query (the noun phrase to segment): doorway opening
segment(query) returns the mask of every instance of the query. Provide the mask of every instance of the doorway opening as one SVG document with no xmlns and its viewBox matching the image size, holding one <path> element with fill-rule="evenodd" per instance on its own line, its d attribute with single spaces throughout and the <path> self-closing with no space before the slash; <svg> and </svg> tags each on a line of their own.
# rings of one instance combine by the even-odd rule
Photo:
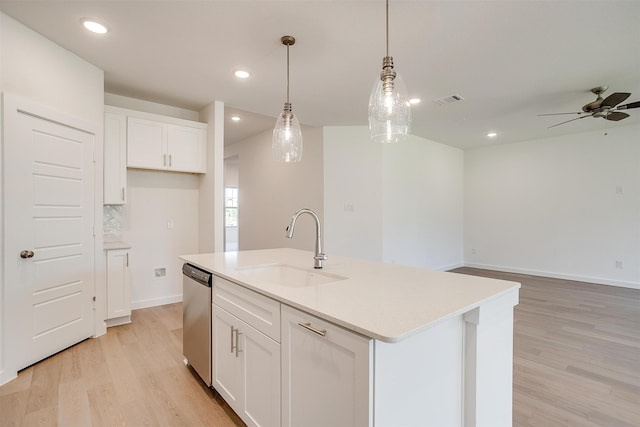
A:
<svg viewBox="0 0 640 427">
<path fill-rule="evenodd" d="M 224 248 L 225 252 L 239 251 L 239 200 L 238 155 L 224 159 L 224 208 L 225 212 L 224 219 L 225 223 L 224 244 Z"/>
</svg>

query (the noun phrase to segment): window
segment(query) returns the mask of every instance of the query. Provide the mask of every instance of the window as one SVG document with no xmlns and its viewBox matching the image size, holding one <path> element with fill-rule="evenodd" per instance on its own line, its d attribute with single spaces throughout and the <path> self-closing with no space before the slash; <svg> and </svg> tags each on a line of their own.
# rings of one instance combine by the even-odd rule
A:
<svg viewBox="0 0 640 427">
<path fill-rule="evenodd" d="M 238 187 L 225 187 L 225 227 L 238 227 Z"/>
</svg>

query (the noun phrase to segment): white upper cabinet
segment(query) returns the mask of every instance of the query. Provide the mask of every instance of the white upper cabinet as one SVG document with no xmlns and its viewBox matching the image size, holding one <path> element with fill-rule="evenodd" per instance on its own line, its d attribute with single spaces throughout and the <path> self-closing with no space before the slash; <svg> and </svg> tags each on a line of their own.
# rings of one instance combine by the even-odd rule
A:
<svg viewBox="0 0 640 427">
<path fill-rule="evenodd" d="M 167 124 L 167 137 L 168 169 L 178 171 L 198 172 L 202 173 L 206 173 L 206 129 L 177 125 Z"/>
<path fill-rule="evenodd" d="M 128 117 L 127 122 L 127 166 L 132 168 L 155 169 L 167 169 L 167 124 L 165 123 L 132 117 Z"/>
<path fill-rule="evenodd" d="M 127 163 L 125 167 L 134 168 L 193 173 L 206 173 L 206 156 L 207 152 L 206 141 L 207 124 L 199 122 L 180 119 L 114 107 L 106 107 L 105 122 L 105 180 L 116 182 L 107 172 L 107 158 L 116 156 L 107 152 L 108 138 L 115 139 L 116 125 L 109 122 L 108 115 L 117 115 L 126 120 L 125 129 L 119 128 L 118 134 L 125 141 L 119 141 L 125 148 L 120 157 Z M 108 203 L 104 204 L 123 204 L 124 201 Z M 107 189 L 105 183 L 105 201 L 107 197 Z"/>
<path fill-rule="evenodd" d="M 125 114 L 105 112 L 104 123 L 104 199 L 103 201 L 105 205 L 119 205 L 126 204 L 126 181 L 127 177 L 126 173 L 127 163 L 127 119 Z"/>
</svg>

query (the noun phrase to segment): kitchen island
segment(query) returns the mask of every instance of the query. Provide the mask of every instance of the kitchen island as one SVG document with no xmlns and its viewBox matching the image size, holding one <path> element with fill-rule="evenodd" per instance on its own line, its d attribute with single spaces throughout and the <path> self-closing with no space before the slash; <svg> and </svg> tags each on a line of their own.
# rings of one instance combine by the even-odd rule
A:
<svg viewBox="0 0 640 427">
<path fill-rule="evenodd" d="M 248 425 L 325 426 L 359 425 L 368 426 L 511 426 L 512 392 L 513 307 L 518 303 L 518 283 L 374 262 L 331 255 L 320 271 L 313 268 L 313 253 L 290 249 L 274 249 L 223 253 L 186 255 L 181 259 L 214 274 L 213 291 L 213 355 L 214 387 Z"/>
</svg>

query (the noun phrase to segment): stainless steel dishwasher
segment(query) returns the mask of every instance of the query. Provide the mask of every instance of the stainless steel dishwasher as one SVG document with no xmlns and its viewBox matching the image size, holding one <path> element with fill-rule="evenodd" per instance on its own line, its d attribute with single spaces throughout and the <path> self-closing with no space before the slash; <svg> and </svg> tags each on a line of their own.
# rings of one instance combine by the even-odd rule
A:
<svg viewBox="0 0 640 427">
<path fill-rule="evenodd" d="M 211 329 L 212 325 L 211 312 L 212 296 L 211 298 L 212 274 L 190 264 L 184 264 L 182 270 L 184 275 L 183 280 L 183 354 L 186 360 L 208 386 L 212 386 L 212 362 Z"/>
</svg>

